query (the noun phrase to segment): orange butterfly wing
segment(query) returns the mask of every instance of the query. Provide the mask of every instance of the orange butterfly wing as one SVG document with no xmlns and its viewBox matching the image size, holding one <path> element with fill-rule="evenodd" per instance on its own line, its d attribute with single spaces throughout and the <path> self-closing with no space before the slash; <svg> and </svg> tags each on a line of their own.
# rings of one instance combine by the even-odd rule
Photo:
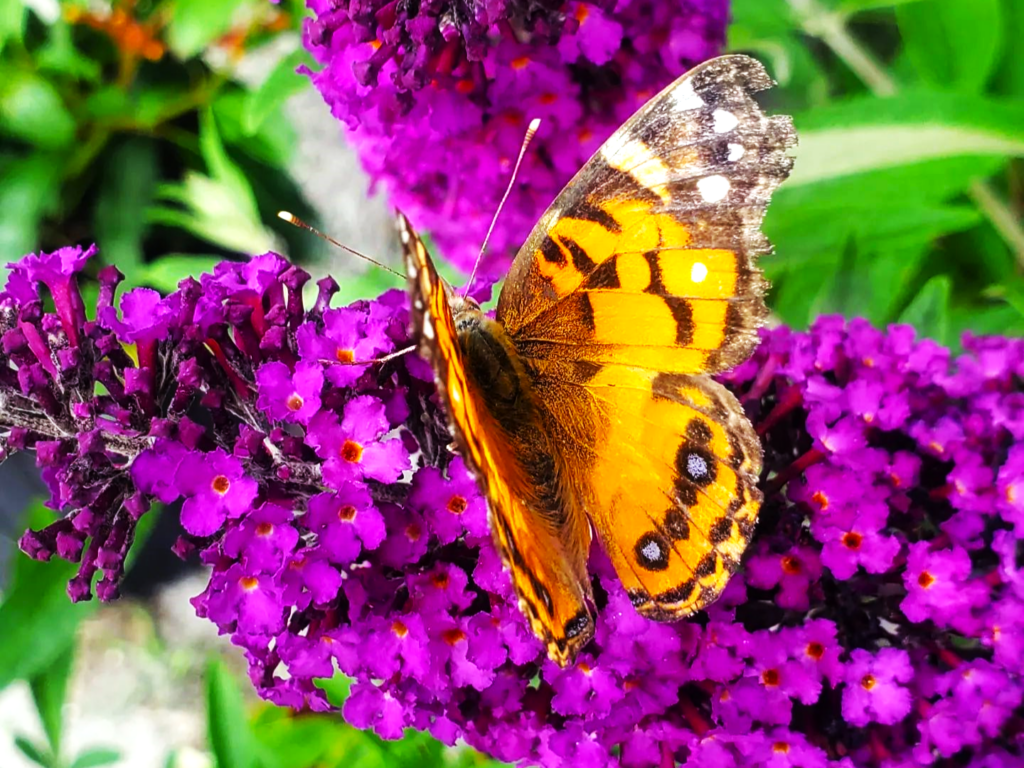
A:
<svg viewBox="0 0 1024 768">
<path fill-rule="evenodd" d="M 521 608 L 536 635 L 546 644 L 549 657 L 564 665 L 593 635 L 593 619 L 587 602 L 592 598 L 585 564 L 591 536 L 585 516 L 558 495 L 553 479 L 560 470 L 545 464 L 555 453 L 548 444 L 536 441 L 544 435 L 531 425 L 536 416 L 526 400 L 517 404 L 510 420 L 524 427 L 520 436 L 498 421 L 489 406 L 495 399 L 479 382 L 485 375 L 473 367 L 475 359 L 464 350 L 449 297 L 450 289 L 438 275 L 423 244 L 405 217 L 399 214 L 399 232 L 403 245 L 413 301 L 413 325 L 421 342 L 421 352 L 431 361 L 459 451 L 489 498 L 490 528 L 506 568 L 510 570 Z M 494 335 L 482 329 L 476 339 L 500 336 L 500 328 L 480 315 Z"/>
<path fill-rule="evenodd" d="M 581 500 L 637 610 L 653 618 L 672 621 L 702 608 L 723 590 L 751 536 L 762 496 L 756 486 L 761 466 L 761 446 L 736 399 L 706 375 L 736 365 L 750 354 L 767 311 L 762 298 L 766 286 L 754 258 L 770 248 L 758 228 L 772 192 L 789 172 L 795 136 L 789 117 L 765 117 L 750 94 L 772 85 L 761 64 L 745 56 L 727 56 L 704 63 L 667 88 L 618 130 L 553 203 L 516 258 L 499 301 L 498 315 L 531 375 L 545 430 L 554 436 L 574 497 Z"/>
</svg>

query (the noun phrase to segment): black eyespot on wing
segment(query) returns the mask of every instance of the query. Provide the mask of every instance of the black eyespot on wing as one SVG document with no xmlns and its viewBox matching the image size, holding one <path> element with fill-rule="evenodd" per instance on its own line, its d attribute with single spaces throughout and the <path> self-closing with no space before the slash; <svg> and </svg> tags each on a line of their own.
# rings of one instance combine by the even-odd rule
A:
<svg viewBox="0 0 1024 768">
<path fill-rule="evenodd" d="M 676 462 L 676 469 L 680 477 L 699 487 L 706 487 L 715 481 L 717 471 L 715 459 L 704 449 L 687 440 L 682 443 L 677 451 Z"/>
<path fill-rule="evenodd" d="M 590 623 L 590 616 L 585 610 L 581 610 L 578 614 L 566 623 L 564 627 L 564 633 L 567 638 L 571 639 L 577 637 L 584 632 Z"/>
<path fill-rule="evenodd" d="M 639 564 L 648 571 L 661 571 L 667 569 L 669 564 L 670 544 L 664 537 L 657 533 L 651 532 L 640 537 L 635 546 L 634 553 Z"/>
</svg>

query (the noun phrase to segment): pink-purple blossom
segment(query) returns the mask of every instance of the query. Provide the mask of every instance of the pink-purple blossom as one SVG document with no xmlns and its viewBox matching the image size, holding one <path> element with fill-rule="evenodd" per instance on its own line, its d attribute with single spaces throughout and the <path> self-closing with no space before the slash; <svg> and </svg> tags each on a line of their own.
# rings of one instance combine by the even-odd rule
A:
<svg viewBox="0 0 1024 768">
<path fill-rule="evenodd" d="M 728 13 L 726 0 L 685 0 L 671 4 L 654 0 L 572 0 L 566 3 L 483 0 L 416 2 L 307 0 L 314 17 L 305 21 L 304 42 L 319 66 L 308 74 L 355 148 L 374 183 L 384 187 L 391 201 L 431 234 L 444 256 L 468 272 L 508 181 L 528 124 L 537 117 L 542 123 L 490 240 L 491 263 L 484 272 L 498 274 L 562 187 L 616 128 L 653 95 L 694 65 L 721 52 Z"/>
<path fill-rule="evenodd" d="M 830 766 L 872 768 L 924 765 L 1002 768 L 1019 764 L 1024 730 L 1024 569 L 1020 553 L 1024 340 L 966 337 L 960 358 L 900 325 L 881 331 L 862 321 L 823 317 L 807 332 L 767 330 L 752 358 L 722 379 L 739 397 L 764 442 L 764 505 L 744 567 L 709 609 L 674 625 L 654 623 L 636 614 L 607 557 L 595 545 L 589 561 L 597 613 L 595 637 L 571 668 L 555 667 L 525 622 L 488 530 L 485 501 L 451 446 L 435 387 L 421 360 L 408 355 L 332 380 L 339 350 L 382 351 L 408 346 L 408 299 L 394 291 L 336 312 L 329 306 L 337 286 L 326 279 L 310 307 L 301 298 L 307 275 L 274 254 L 220 267 L 160 301 L 141 293 L 116 302 L 117 273 L 102 271 L 96 323 L 78 313 L 81 248 L 61 277 L 78 335 L 73 351 L 61 317 L 44 311 L 36 272 L 21 267 L 0 301 L 0 456 L 33 449 L 60 519 L 21 538 L 22 550 L 41 561 L 55 555 L 81 564 L 68 589 L 72 599 L 115 598 L 137 522 L 155 501 L 183 500 L 178 554 L 197 556 L 211 576 L 193 606 L 244 650 L 254 688 L 269 701 L 298 709 L 330 709 L 319 681 L 340 671 L 354 680 L 341 712 L 350 723 L 391 739 L 414 727 L 451 744 L 460 739 L 502 760 L 546 766 Z M 149 325 L 137 307 L 174 307 Z M 131 342 L 149 349 L 135 358 L 124 350 Z"/>
</svg>

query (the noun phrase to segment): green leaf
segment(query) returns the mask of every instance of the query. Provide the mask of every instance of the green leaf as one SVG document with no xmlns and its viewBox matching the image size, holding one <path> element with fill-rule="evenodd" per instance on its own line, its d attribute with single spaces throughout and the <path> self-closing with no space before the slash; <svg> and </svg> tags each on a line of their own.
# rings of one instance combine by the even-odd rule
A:
<svg viewBox="0 0 1024 768">
<path fill-rule="evenodd" d="M 1014 44 L 1004 46 L 1002 61 L 993 81 L 994 89 L 1000 93 L 1024 97 L 1024 58 Z M 1004 21 L 1004 39 L 1012 41 L 1019 41 L 1024 39 L 1024 4 L 1016 0 L 1005 0 L 1003 7 Z"/>
<path fill-rule="evenodd" d="M 24 24 L 27 7 L 23 0 L 0 0 L 0 53 L 10 41 L 21 41 L 24 33 Z"/>
<path fill-rule="evenodd" d="M 126 289 L 138 283 L 137 269 L 143 258 L 142 242 L 148 225 L 144 213 L 152 202 L 158 176 L 156 145 L 152 141 L 142 138 L 130 138 L 113 149 L 106 158 L 94 215 L 94 222 L 96 241 L 105 263 L 117 265 L 126 276 Z"/>
<path fill-rule="evenodd" d="M 64 158 L 56 154 L 39 152 L 7 163 L 0 169 L 0 211 L 10 212 L 0 217 L 0 253 L 5 254 L 5 258 L 14 259 L 36 249 L 38 243 L 37 232 L 43 215 L 53 209 L 58 201 L 59 183 Z"/>
<path fill-rule="evenodd" d="M 291 96 L 309 87 L 309 79 L 295 71 L 301 65 L 314 67 L 314 62 L 310 54 L 304 49 L 300 48 L 281 60 L 256 90 L 249 93 L 245 100 L 242 123 L 243 129 L 248 136 L 254 134 L 268 117 Z"/>
<path fill-rule="evenodd" d="M 805 200 L 803 205 L 794 205 L 786 198 L 770 207 L 764 229 L 776 247 L 776 253 L 764 259 L 762 266 L 770 271 L 812 264 L 820 252 L 837 249 L 852 233 L 862 248 L 877 251 L 886 249 L 895 250 L 929 244 L 937 238 L 973 227 L 983 220 L 979 212 L 967 206 L 935 204 L 912 199 L 885 201 L 886 205 L 879 205 L 863 192 L 857 196 L 861 201 L 860 206 L 844 200 L 834 205 L 827 195 L 814 203 Z"/>
<path fill-rule="evenodd" d="M 122 755 L 119 751 L 108 748 L 98 747 L 89 749 L 79 754 L 71 764 L 69 768 L 98 768 L 102 766 L 114 764 L 122 759 Z"/>
<path fill-rule="evenodd" d="M 63 716 L 62 709 L 66 699 L 67 687 L 71 672 L 74 655 L 74 644 L 69 644 L 46 668 L 30 678 L 29 683 L 35 705 L 49 742 L 49 750 L 54 755 L 61 755 Z"/>
<path fill-rule="evenodd" d="M 50 26 L 47 43 L 39 51 L 36 57 L 36 63 L 40 72 L 56 74 L 95 83 L 101 77 L 101 66 L 96 60 L 82 54 L 75 46 L 72 40 L 71 25 L 60 20 Z"/>
<path fill-rule="evenodd" d="M 162 207 L 151 207 L 146 212 L 147 221 L 184 228 L 201 238 L 224 248 L 247 254 L 257 254 L 270 250 L 274 242 L 267 228 L 263 226 L 252 189 L 245 176 L 229 157 L 220 139 L 215 121 L 210 111 L 206 110 L 200 117 L 200 149 L 209 171 L 209 176 L 193 171 L 186 172 L 183 182 L 176 184 L 164 184 L 159 187 L 157 193 L 160 198 L 181 203 L 184 208 Z"/>
<path fill-rule="evenodd" d="M 224 143 L 240 150 L 260 163 L 279 168 L 286 167 L 293 154 L 297 142 L 295 130 L 283 113 L 283 105 L 269 106 L 270 112 L 253 133 L 245 128 L 246 112 L 250 94 L 240 89 L 224 89 L 211 106 Z"/>
<path fill-rule="evenodd" d="M 212 42 L 227 32 L 230 28 L 237 9 L 243 4 L 245 0 L 176 0 L 173 6 L 174 11 L 167 28 L 167 38 L 170 49 L 181 59 L 188 59 L 198 54 Z"/>
<path fill-rule="evenodd" d="M 948 337 L 949 319 L 949 302 L 951 290 L 951 282 L 948 276 L 938 275 L 929 280 L 910 304 L 900 315 L 898 322 L 913 325 L 920 335 L 930 337 L 944 343 Z"/>
<path fill-rule="evenodd" d="M 925 0 L 840 0 L 837 7 L 841 13 L 849 15 L 866 11 L 894 7 L 901 5 L 922 2 Z"/>
<path fill-rule="evenodd" d="M 349 677 L 340 672 L 338 672 L 330 678 L 321 678 L 314 680 L 314 684 L 325 692 L 327 699 L 331 705 L 341 708 L 348 696 L 352 681 Z"/>
<path fill-rule="evenodd" d="M 19 554 L 14 560 L 11 584 L 0 606 L 0 658 L 0 690 L 16 679 L 32 678 L 55 662 L 72 645 L 79 622 L 95 610 L 96 602 L 71 603 L 66 593 L 66 583 L 77 570 L 77 565 L 54 559 L 49 563 L 38 562 Z M 53 513 L 38 503 L 31 507 L 29 526 L 36 530 L 54 521 Z"/>
<path fill-rule="evenodd" d="M 74 139 L 76 127 L 75 121 L 55 87 L 47 80 L 33 73 L 5 68 L 0 74 L 0 131 L 43 149 L 57 149 L 65 147 Z"/>
<path fill-rule="evenodd" d="M 992 100 L 981 97 L 935 92 L 905 92 L 889 98 L 869 97 L 851 99 L 840 105 L 810 111 L 794 118 L 800 139 L 794 170 L 784 190 L 861 174 L 956 157 L 1005 157 L 1024 156 L 1024 103 Z"/>
<path fill-rule="evenodd" d="M 328 765 L 331 755 L 345 754 L 351 757 L 352 750 L 361 743 L 369 739 L 368 735 L 349 726 L 338 718 L 318 715 L 297 716 L 289 710 L 270 706 L 262 706 L 252 722 L 252 729 L 258 741 L 260 761 L 265 768 L 304 768 L 317 765 Z"/>
<path fill-rule="evenodd" d="M 169 254 L 161 257 L 156 261 L 142 265 L 139 272 L 138 283 L 147 285 L 161 292 L 168 293 L 175 291 L 180 281 L 188 277 L 197 277 L 204 273 L 211 273 L 215 265 L 224 260 L 222 256 L 210 255 L 182 254 Z"/>
<path fill-rule="evenodd" d="M 57 765 L 53 756 L 47 753 L 46 749 L 35 744 L 26 737 L 18 735 L 14 739 L 15 747 L 26 757 L 33 762 L 45 768 L 53 768 Z"/>
<path fill-rule="evenodd" d="M 255 764 L 254 738 L 246 717 L 242 696 L 236 681 L 221 661 L 214 659 L 208 664 L 206 675 L 207 728 L 210 745 L 218 768 L 249 768 Z"/>
<path fill-rule="evenodd" d="M 983 91 L 999 60 L 1003 43 L 1003 24 L 1001 0 L 928 0 L 924 2 L 900 5 L 896 10 L 898 25 L 908 55 L 922 79 L 929 84 L 945 89 L 969 92 Z"/>
</svg>

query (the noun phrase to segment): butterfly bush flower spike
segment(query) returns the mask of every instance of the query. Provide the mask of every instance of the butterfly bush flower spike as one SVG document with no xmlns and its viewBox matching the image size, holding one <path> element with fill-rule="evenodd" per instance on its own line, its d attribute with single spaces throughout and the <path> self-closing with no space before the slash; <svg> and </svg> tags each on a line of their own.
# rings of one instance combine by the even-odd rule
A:
<svg viewBox="0 0 1024 768">
<path fill-rule="evenodd" d="M 689 621 L 662 625 L 638 616 L 603 552 L 591 553 L 597 632 L 573 666 L 554 666 L 522 616 L 487 529 L 484 502 L 461 461 L 449 453 L 446 419 L 422 363 L 411 355 L 361 370 L 343 386 L 330 383 L 336 354 L 309 354 L 310 337 L 346 348 L 389 349 L 407 344 L 408 307 L 392 293 L 344 309 L 345 327 L 326 333 L 332 283 L 324 283 L 312 307 L 301 303 L 305 274 L 272 253 L 243 264 L 226 264 L 164 298 L 133 290 L 115 301 L 118 274 L 102 270 L 95 323 L 88 320 L 78 284 L 92 249 L 72 248 L 15 262 L 0 300 L 0 456 L 33 449 L 60 519 L 21 538 L 21 548 L 37 560 L 58 556 L 80 564 L 68 590 L 73 599 L 115 598 L 136 524 L 154 502 L 181 501 L 183 536 L 175 551 L 195 554 L 209 567 L 209 584 L 192 603 L 245 651 L 253 684 L 263 697 L 287 707 L 329 710 L 318 680 L 342 672 L 355 681 L 342 712 L 351 723 L 392 739 L 415 727 L 452 744 L 460 739 L 504 761 L 541 765 L 644 766 L 1015 766 L 1021 762 L 1024 640 L 1024 570 L 1020 565 L 1020 490 L 1024 488 L 1024 341 L 966 336 L 960 358 L 901 326 L 879 331 L 859 320 L 821 319 L 807 332 L 765 331 L 752 359 L 724 377 L 765 441 L 764 505 L 748 558 L 719 601 Z"/>
<path fill-rule="evenodd" d="M 618 126 L 647 100 L 696 63 L 718 54 L 724 45 L 728 10 L 727 0 L 687 0 L 670 3 L 646 0 L 540 3 L 505 0 L 409 4 L 372 0 L 366 2 L 307 0 L 314 17 L 306 20 L 304 43 L 319 66 L 308 75 L 346 131 L 374 183 L 385 188 L 392 203 L 429 231 L 444 255 L 468 272 L 505 188 L 529 122 L 536 117 L 543 121 L 489 242 L 494 264 L 483 273 L 498 275 L 550 201 Z"/>
</svg>

